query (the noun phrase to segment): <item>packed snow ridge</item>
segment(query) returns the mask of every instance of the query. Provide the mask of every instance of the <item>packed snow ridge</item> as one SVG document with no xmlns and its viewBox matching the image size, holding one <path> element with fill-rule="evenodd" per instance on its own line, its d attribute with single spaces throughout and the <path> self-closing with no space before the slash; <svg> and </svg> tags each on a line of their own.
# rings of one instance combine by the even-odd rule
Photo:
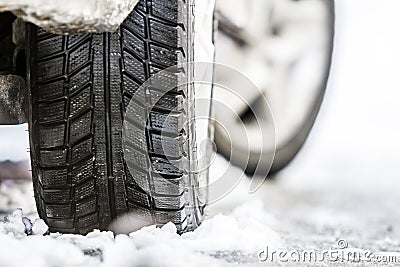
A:
<svg viewBox="0 0 400 267">
<path fill-rule="evenodd" d="M 78 0 L 72 0 L 64 1 L 61 5 L 59 1 L 37 0 L 0 0 L 0 11 L 12 11 L 24 20 L 35 24 L 49 31 L 60 33 L 83 32 L 102 32 L 106 31 L 112 32 L 116 30 L 123 21 L 131 12 L 138 2 L 138 0 L 88 0 L 84 1 Z"/>
<path fill-rule="evenodd" d="M 194 266 L 207 264 L 213 266 L 220 266 L 222 257 L 227 264 L 232 256 L 231 261 L 258 262 L 258 252 L 266 246 L 276 247 L 280 242 L 279 238 L 275 232 L 249 214 L 257 213 L 257 219 L 263 211 L 262 202 L 251 202 L 238 207 L 228 216 L 220 214 L 204 221 L 202 225 L 194 231 L 179 236 L 176 232 L 176 228 L 173 223 L 169 223 L 160 228 L 153 226 L 145 227 L 128 235 L 115 235 L 111 232 L 95 230 L 85 236 L 79 235 L 53 233 L 49 234 L 47 225 L 40 218 L 32 221 L 25 217 L 21 209 L 13 210 L 0 224 L 0 266 L 59 266 Z M 231 256 L 227 257 L 224 253 L 229 252 Z"/>
</svg>

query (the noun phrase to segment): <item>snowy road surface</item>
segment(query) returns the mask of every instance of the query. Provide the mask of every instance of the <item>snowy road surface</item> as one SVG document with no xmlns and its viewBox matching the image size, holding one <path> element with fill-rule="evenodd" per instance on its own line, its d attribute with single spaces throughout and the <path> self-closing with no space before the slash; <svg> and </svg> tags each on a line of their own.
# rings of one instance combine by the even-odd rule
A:
<svg viewBox="0 0 400 267">
<path fill-rule="evenodd" d="M 275 257 L 275 262 L 260 262 L 267 254 L 260 254 L 261 250 L 271 252 L 279 248 L 285 251 L 316 251 L 320 255 L 326 250 L 345 252 L 371 252 L 370 256 L 386 256 L 371 258 L 371 264 L 378 260 L 393 260 L 390 256 L 400 257 L 400 193 L 400 107 L 399 103 L 400 89 L 400 33 L 398 29 L 400 5 L 399 0 L 338 0 L 336 4 L 337 16 L 336 44 L 331 78 L 326 99 L 316 125 L 307 144 L 293 163 L 273 180 L 267 181 L 256 194 L 248 195 L 246 180 L 223 200 L 209 207 L 207 220 L 195 232 L 177 236 L 173 225 L 167 225 L 161 229 L 151 227 L 140 230 L 127 236 L 121 235 L 115 238 L 109 233 L 94 232 L 86 236 L 53 234 L 42 237 L 45 227 L 33 212 L 32 199 L 29 185 L 21 184 L 16 188 L 9 184 L 2 185 L 0 192 L 0 212 L 20 207 L 32 220 L 32 226 L 17 210 L 0 225 L 0 266 L 99 266 L 100 261 L 104 266 L 232 266 L 239 262 L 248 266 L 298 265 L 292 262 L 281 262 Z M 19 148 L 11 146 L 4 133 L 0 131 L 0 157 L 7 157 L 5 152 L 25 151 L 24 144 Z M 331 263 L 326 256 L 324 263 L 338 266 L 349 266 L 348 261 Z M 213 167 L 215 171 L 226 163 L 220 156 Z M 26 237 L 25 232 L 38 234 Z"/>
</svg>

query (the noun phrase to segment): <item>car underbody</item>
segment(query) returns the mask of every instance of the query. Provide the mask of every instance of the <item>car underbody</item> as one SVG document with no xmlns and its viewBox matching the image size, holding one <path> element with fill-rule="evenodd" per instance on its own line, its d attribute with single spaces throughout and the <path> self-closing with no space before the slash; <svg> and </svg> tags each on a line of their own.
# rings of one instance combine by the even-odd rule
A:
<svg viewBox="0 0 400 267">
<path fill-rule="evenodd" d="M 27 90 L 25 84 L 26 69 L 25 46 L 25 28 L 26 22 L 36 24 L 47 31 L 60 34 L 70 34 L 80 32 L 110 32 L 115 31 L 136 5 L 139 0 L 124 0 L 110 1 L 106 0 L 100 1 L 95 0 L 87 1 L 72 0 L 60 6 L 58 2 L 52 2 L 40 0 L 31 1 L 23 0 L 8 1 L 0 0 L 0 125 L 17 124 L 27 123 L 28 109 Z"/>
</svg>

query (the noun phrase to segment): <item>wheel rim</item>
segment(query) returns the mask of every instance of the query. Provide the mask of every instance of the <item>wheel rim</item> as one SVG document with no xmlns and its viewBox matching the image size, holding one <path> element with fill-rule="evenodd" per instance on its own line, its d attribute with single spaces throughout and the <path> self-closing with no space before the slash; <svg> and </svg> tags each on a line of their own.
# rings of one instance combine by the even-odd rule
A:
<svg viewBox="0 0 400 267">
<path fill-rule="evenodd" d="M 216 40 L 216 61 L 233 67 L 247 76 L 259 87 L 260 91 L 249 90 L 244 93 L 249 105 L 257 118 L 262 118 L 257 123 L 275 127 L 276 135 L 276 146 L 278 150 L 295 138 L 315 108 L 315 104 L 320 99 L 325 87 L 326 75 L 330 59 L 332 36 L 332 12 L 330 2 L 326 0 L 302 0 L 298 1 L 286 0 L 254 0 L 250 2 L 242 0 L 236 5 L 228 4 L 229 0 L 219 0 L 217 7 L 220 21 L 220 25 Z M 265 144 L 261 151 L 273 153 L 275 146 L 267 141 L 266 137 L 261 136 L 251 140 L 256 144 L 263 140 Z M 268 108 L 259 96 L 265 96 L 271 108 L 274 120 L 267 119 Z M 244 122 L 248 132 L 255 132 L 253 117 Z M 248 106 L 244 105 L 236 109 L 240 117 L 247 117 Z M 227 142 L 226 138 L 221 134 L 221 130 L 216 127 L 216 140 L 220 143 Z M 232 140 L 232 149 L 244 149 L 243 144 L 240 140 Z M 221 73 L 216 73 L 216 81 L 234 79 Z M 250 153 L 260 154 L 256 147 L 250 145 Z M 232 131 L 239 125 L 228 124 Z"/>
</svg>

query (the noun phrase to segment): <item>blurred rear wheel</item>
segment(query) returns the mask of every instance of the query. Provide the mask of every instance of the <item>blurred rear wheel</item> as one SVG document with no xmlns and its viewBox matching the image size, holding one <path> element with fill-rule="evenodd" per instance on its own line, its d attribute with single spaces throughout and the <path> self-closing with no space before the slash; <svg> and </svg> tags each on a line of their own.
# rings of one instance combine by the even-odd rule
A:
<svg viewBox="0 0 400 267">
<path fill-rule="evenodd" d="M 254 137 L 247 142 L 256 145 L 248 145 L 242 138 L 228 139 L 221 127 L 216 126 L 215 139 L 219 150 L 228 158 L 234 150 L 236 154 L 242 154 L 242 161 L 248 160 L 246 172 L 263 175 L 281 170 L 294 158 L 305 142 L 315 121 L 323 99 L 328 77 L 333 46 L 334 18 L 334 4 L 332 0 L 271 0 L 239 1 L 232 5 L 229 0 L 219 0 L 217 7 L 219 22 L 219 28 L 216 40 L 216 62 L 233 67 L 247 76 L 258 86 L 260 90 L 246 90 L 242 95 L 247 101 L 243 107 L 235 107 L 241 120 L 234 123 L 229 122 L 224 116 L 215 116 L 229 131 L 234 132 L 243 124 L 249 136 Z M 220 73 L 215 73 L 216 82 L 224 82 L 236 79 Z M 275 144 L 271 137 L 260 132 L 260 128 L 265 129 L 275 129 Z M 218 91 L 214 95 L 217 101 L 230 102 L 225 99 L 218 99 Z M 271 166 L 269 160 L 275 153 L 275 159 Z"/>
</svg>

